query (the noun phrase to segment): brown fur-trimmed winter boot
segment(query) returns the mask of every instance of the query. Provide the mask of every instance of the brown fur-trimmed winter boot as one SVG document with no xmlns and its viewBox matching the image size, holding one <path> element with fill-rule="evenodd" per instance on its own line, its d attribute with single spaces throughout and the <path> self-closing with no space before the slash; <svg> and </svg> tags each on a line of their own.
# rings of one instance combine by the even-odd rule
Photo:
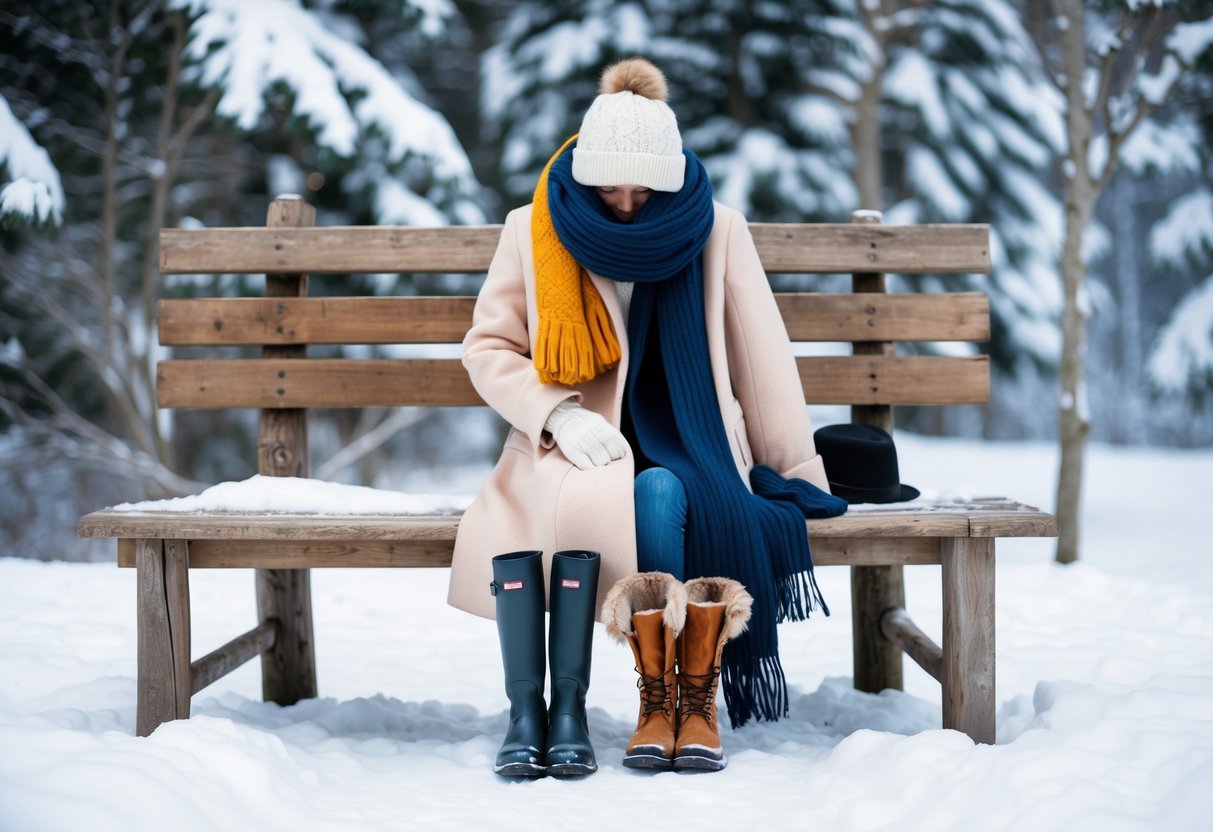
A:
<svg viewBox="0 0 1213 832">
<path fill-rule="evenodd" d="M 679 713 L 674 768 L 681 770 L 719 771 L 725 768 L 727 761 L 722 749 L 717 722 L 716 696 L 724 644 L 745 630 L 751 614 L 752 597 L 738 581 L 725 578 L 697 578 L 686 583 L 687 602 L 685 624 L 678 640 L 678 681 Z"/>
<path fill-rule="evenodd" d="M 639 675 L 640 705 L 637 727 L 627 747 L 623 762 L 626 767 L 663 770 L 672 768 L 675 749 L 676 715 L 676 645 L 686 612 L 686 591 L 683 584 L 667 573 L 651 572 L 632 575 L 619 581 L 613 586 L 604 603 L 603 616 L 607 633 L 620 642 L 626 641 L 632 649 Z"/>
</svg>

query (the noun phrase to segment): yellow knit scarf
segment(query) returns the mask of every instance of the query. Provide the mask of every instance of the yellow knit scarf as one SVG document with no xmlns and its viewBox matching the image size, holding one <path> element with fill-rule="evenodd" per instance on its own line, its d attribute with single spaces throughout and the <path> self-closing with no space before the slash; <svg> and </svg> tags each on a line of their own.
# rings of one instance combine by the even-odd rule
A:
<svg viewBox="0 0 1213 832">
<path fill-rule="evenodd" d="M 542 172 L 534 193 L 531 227 L 537 303 L 538 325 L 533 361 L 541 382 L 573 386 L 590 380 L 619 363 L 621 355 L 619 344 L 603 299 L 585 271 L 560 241 L 552 222 L 548 198 L 548 177 L 551 166 L 578 138 L 574 134 L 549 160 Z"/>
</svg>

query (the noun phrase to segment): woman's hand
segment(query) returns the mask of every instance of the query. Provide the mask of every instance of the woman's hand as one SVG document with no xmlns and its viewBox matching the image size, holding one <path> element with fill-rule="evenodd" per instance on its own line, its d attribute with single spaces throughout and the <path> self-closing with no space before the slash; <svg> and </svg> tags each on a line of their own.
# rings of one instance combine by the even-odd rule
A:
<svg viewBox="0 0 1213 832">
<path fill-rule="evenodd" d="M 627 443 L 621 432 L 598 413 L 584 408 L 575 399 L 566 399 L 556 406 L 548 418 L 545 427 L 567 459 L 580 469 L 584 470 L 605 465 L 614 460 L 623 458 L 627 451 Z"/>
</svg>

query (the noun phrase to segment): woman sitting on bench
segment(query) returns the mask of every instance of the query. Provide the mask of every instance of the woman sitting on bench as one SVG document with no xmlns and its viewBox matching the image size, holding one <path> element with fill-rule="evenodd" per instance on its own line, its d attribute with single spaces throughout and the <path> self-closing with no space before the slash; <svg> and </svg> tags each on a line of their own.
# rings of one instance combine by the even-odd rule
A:
<svg viewBox="0 0 1213 832">
<path fill-rule="evenodd" d="M 632 643 L 641 675 L 641 718 L 624 763 L 641 768 L 723 769 L 714 699 L 720 678 L 732 723 L 781 717 L 789 705 L 775 637 L 777 621 L 804 619 L 821 600 L 812 572 L 804 517 L 841 515 L 847 504 L 829 495 L 786 331 L 743 216 L 713 201 L 707 171 L 682 142 L 660 70 L 636 58 L 609 67 L 579 132 L 554 154 L 539 179 L 533 203 L 509 213 L 464 343 L 464 364 L 480 396 L 512 425 L 502 456 L 460 525 L 453 560 L 449 603 L 498 622 L 512 721 L 494 769 L 506 776 L 585 775 L 597 769 L 584 711 L 594 613 L 603 606 L 609 632 Z M 545 570 L 550 581 L 552 690 L 550 711 L 543 702 Z M 674 693 L 675 651 L 681 658 Z"/>
</svg>

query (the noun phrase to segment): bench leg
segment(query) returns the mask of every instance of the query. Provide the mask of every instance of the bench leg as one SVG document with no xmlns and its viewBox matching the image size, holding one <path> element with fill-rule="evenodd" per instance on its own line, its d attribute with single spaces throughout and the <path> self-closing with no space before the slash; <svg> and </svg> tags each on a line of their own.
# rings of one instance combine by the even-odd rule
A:
<svg viewBox="0 0 1213 832">
<path fill-rule="evenodd" d="M 995 740 L 995 593 L 994 538 L 956 538 L 942 541 L 943 617 L 943 727 L 964 731 L 976 742 L 992 744 Z"/>
<path fill-rule="evenodd" d="M 903 690 L 902 652 L 900 646 L 885 637 L 881 628 L 883 615 L 888 610 L 906 607 L 903 566 L 852 566 L 851 570 L 853 654 L 854 685 L 857 690 L 874 693 L 887 689 Z"/>
<path fill-rule="evenodd" d="M 303 699 L 317 697 L 317 691 L 309 569 L 260 569 L 255 571 L 259 623 L 273 622 L 277 633 L 273 647 L 262 655 L 263 699 L 286 706 Z"/>
<path fill-rule="evenodd" d="M 190 619 L 188 577 L 188 547 L 185 541 L 152 539 L 136 541 L 137 593 L 137 685 L 136 732 L 138 736 L 149 736 L 162 722 L 189 717 L 191 689 L 190 662 Z"/>
</svg>

